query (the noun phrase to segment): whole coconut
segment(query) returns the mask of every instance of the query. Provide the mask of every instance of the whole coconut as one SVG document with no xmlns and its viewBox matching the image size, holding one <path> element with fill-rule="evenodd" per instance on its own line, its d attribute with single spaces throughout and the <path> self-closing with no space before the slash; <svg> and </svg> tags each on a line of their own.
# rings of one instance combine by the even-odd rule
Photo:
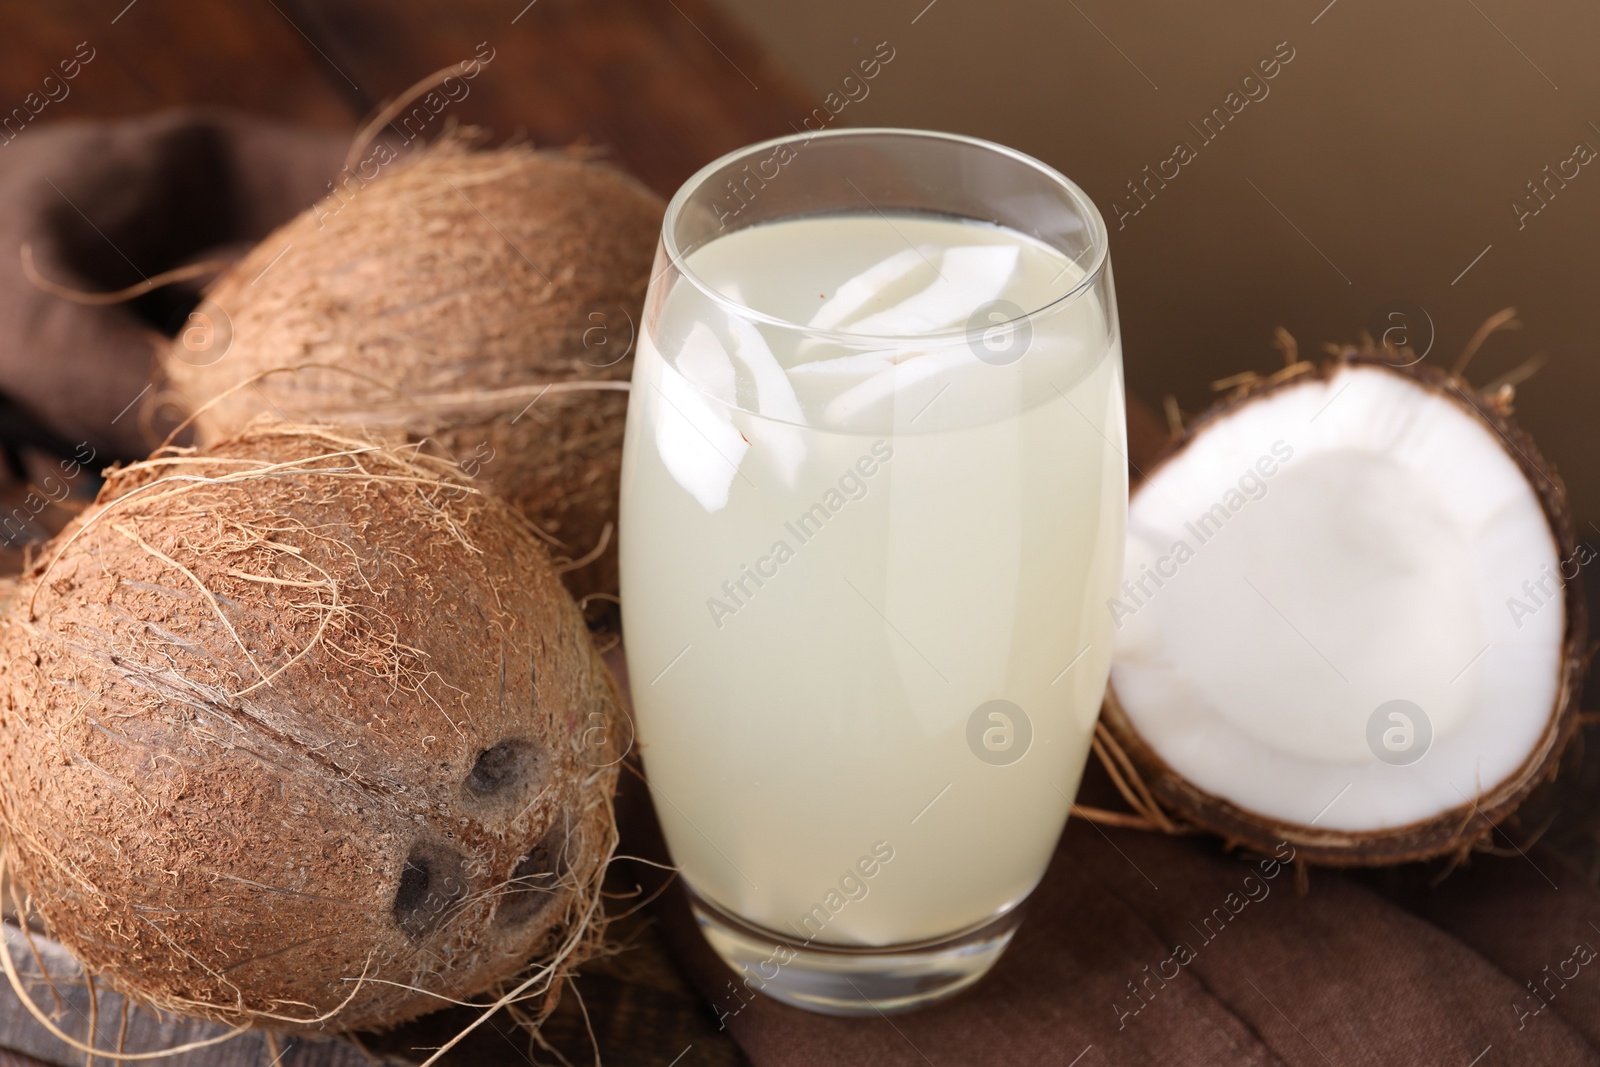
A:
<svg viewBox="0 0 1600 1067">
<path fill-rule="evenodd" d="M 196 424 L 201 443 L 230 435 L 264 412 L 304 422 L 358 425 L 403 440 L 434 440 L 470 474 L 481 478 L 551 537 L 559 556 L 583 561 L 600 547 L 616 518 L 621 446 L 632 348 L 665 206 L 648 189 L 616 170 L 568 153 L 517 147 L 475 152 L 458 136 L 389 166 L 369 182 L 349 174 L 327 198 L 275 232 L 211 286 L 198 313 L 164 356 L 163 371 L 187 408 L 202 409 Z M 575 595 L 617 591 L 615 540 L 567 578 Z"/>
<path fill-rule="evenodd" d="M 148 1004 L 228 1022 L 303 1030 L 384 1026 L 501 985 L 544 962 L 557 982 L 596 940 L 599 880 L 614 844 L 615 690 L 577 611 L 525 521 L 442 462 L 331 431 L 264 424 L 204 451 L 171 450 L 110 474 L 97 502 L 46 548 L 0 624 L 0 820 L 10 871 L 49 931 L 111 986 Z"/>
</svg>

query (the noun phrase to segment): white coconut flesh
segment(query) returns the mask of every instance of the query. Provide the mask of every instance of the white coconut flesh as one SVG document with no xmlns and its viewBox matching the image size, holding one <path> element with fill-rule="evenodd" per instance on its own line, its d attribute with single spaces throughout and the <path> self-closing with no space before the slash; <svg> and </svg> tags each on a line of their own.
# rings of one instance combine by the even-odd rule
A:
<svg viewBox="0 0 1600 1067">
<path fill-rule="evenodd" d="M 1107 609 L 1117 618 L 1112 690 L 1133 729 L 1172 770 L 1208 794 L 1276 822 L 1334 831 L 1373 832 L 1408 826 L 1468 805 L 1519 772 L 1551 721 L 1560 685 L 1566 617 L 1558 579 L 1558 546 L 1536 492 L 1508 450 L 1513 446 L 1458 402 L 1395 371 L 1359 364 L 1263 393 L 1210 423 L 1142 485 L 1131 499 L 1124 587 Z M 1397 699 L 1416 706 L 1393 705 L 1368 729 L 1379 707 Z"/>
</svg>

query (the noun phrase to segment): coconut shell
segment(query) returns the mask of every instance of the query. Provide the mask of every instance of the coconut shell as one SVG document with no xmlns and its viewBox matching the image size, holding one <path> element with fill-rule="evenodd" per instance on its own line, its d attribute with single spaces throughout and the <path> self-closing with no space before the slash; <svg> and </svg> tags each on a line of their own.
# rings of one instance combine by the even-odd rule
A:
<svg viewBox="0 0 1600 1067">
<path fill-rule="evenodd" d="M 303 422 L 355 425 L 404 441 L 429 441 L 499 493 L 550 536 L 556 556 L 580 560 L 598 547 L 616 518 L 627 378 L 664 207 L 652 192 L 619 171 L 572 154 L 520 147 L 475 152 L 456 137 L 389 166 L 368 183 L 350 175 L 326 199 L 276 231 L 211 286 L 197 316 L 166 353 L 161 367 L 184 408 L 201 410 L 195 424 L 201 443 L 232 435 L 263 412 Z M 615 536 L 602 553 L 566 579 L 575 595 L 617 591 Z"/>
<path fill-rule="evenodd" d="M 1470 802 L 1420 822 L 1379 831 L 1358 833 L 1283 822 L 1240 807 L 1187 781 L 1162 759 L 1134 727 L 1120 703 L 1113 684 L 1108 687 L 1101 721 L 1158 803 L 1185 822 L 1222 836 L 1230 844 L 1272 854 L 1284 842 L 1293 846 L 1297 858 L 1312 864 L 1337 867 L 1378 866 L 1465 854 L 1490 842 L 1494 829 L 1558 771 L 1562 752 L 1576 731 L 1586 649 L 1587 611 L 1580 583 L 1567 582 L 1563 597 L 1566 622 L 1560 679 L 1555 702 L 1542 735 L 1517 771 Z M 1570 558 L 1578 545 L 1563 483 L 1526 432 L 1511 419 L 1507 404 L 1485 396 L 1459 376 L 1420 362 L 1398 365 L 1381 351 L 1346 349 L 1319 364 L 1297 362 L 1270 377 L 1250 378 L 1176 435 L 1165 455 L 1145 470 L 1139 486 L 1209 427 L 1244 405 L 1311 376 L 1327 378 L 1347 364 L 1377 367 L 1401 376 L 1454 402 L 1501 439 L 1538 498 L 1561 558 Z"/>
<path fill-rule="evenodd" d="M 0 625 L 0 818 L 9 869 L 43 925 L 103 981 L 145 1004 L 227 1022 L 306 1030 L 383 1027 L 539 971 L 558 982 L 595 942 L 599 882 L 616 837 L 611 807 L 620 724 L 616 690 L 575 607 L 526 521 L 446 465 L 343 433 L 266 425 L 202 451 L 174 450 L 110 474 L 98 501 L 43 551 Z"/>
</svg>

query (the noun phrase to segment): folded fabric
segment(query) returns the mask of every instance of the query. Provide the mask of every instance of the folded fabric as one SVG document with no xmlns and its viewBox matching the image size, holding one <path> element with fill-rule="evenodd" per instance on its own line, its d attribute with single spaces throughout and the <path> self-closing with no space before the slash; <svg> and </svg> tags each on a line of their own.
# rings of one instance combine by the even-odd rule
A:
<svg viewBox="0 0 1600 1067">
<path fill-rule="evenodd" d="M 713 1013 L 759 1067 L 830 1067 L 837 1064 L 1095 1067 L 1106 1064 L 1468 1065 L 1499 1063 L 1600 1064 L 1600 890 L 1546 849 L 1507 857 L 1479 854 L 1441 880 L 1438 863 L 1362 872 L 1312 871 L 1301 894 L 1287 843 L 1273 856 L 1228 855 L 1216 838 L 1107 828 L 1073 818 L 1005 956 L 980 983 L 946 1002 L 906 1014 L 844 1020 L 805 1012 L 752 992 L 701 938 L 681 888 L 641 862 L 629 874 L 661 891 L 654 908 L 667 943 Z M 642 777 L 625 774 L 619 805 L 623 854 L 669 862 Z M 1085 788 L 1096 794 L 1106 785 L 1092 763 Z M 625 661 L 615 652 L 608 659 L 626 688 Z"/>
<path fill-rule="evenodd" d="M 983 981 L 949 1001 L 911 1014 L 847 1020 L 810 1014 L 752 993 L 706 946 L 676 884 L 661 896 L 655 909 L 670 947 L 710 1006 L 758 1067 L 817 1067 L 840 1064 L 967 1065 L 1240 1064 L 1353 1064 L 1600 1063 L 1600 936 L 1600 892 L 1552 856 L 1536 852 L 1533 859 L 1481 857 L 1434 889 L 1424 871 L 1408 872 L 1407 881 L 1422 885 L 1397 900 L 1348 875 L 1317 870 L 1302 898 L 1286 865 L 1224 854 L 1215 840 L 1100 828 L 1074 819 L 1027 909 L 1026 918 L 1007 954 Z M 625 827 L 624 850 L 660 859 L 659 843 L 642 796 Z"/>
<path fill-rule="evenodd" d="M 142 406 L 156 350 L 182 326 L 204 279 L 165 288 L 118 305 L 86 306 L 44 291 L 24 275 L 20 248 L 29 245 L 39 274 L 50 282 L 95 293 L 118 290 L 180 265 L 210 258 L 232 259 L 320 196 L 339 167 L 349 139 L 212 109 L 181 108 L 131 120 L 43 123 L 0 147 L 0 398 L 0 431 L 10 448 L 21 444 L 67 455 L 81 441 L 106 458 L 141 458 L 169 427 L 149 425 Z"/>
</svg>

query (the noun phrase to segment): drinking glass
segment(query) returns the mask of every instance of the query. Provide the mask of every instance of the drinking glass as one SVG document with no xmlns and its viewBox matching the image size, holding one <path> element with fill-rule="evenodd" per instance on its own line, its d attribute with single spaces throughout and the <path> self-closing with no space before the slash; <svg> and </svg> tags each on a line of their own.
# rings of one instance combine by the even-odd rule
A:
<svg viewBox="0 0 1600 1067">
<path fill-rule="evenodd" d="M 622 609 L 643 763 L 668 846 L 706 939 L 734 971 L 724 1015 L 758 991 L 819 1012 L 858 1014 L 913 1009 L 974 983 L 1003 952 L 1056 846 L 1084 767 L 1110 664 L 1110 601 L 1120 580 L 1127 494 L 1121 356 L 1105 224 L 1086 194 L 1059 173 L 1017 151 L 964 136 L 910 130 L 851 128 L 754 144 L 707 165 L 679 190 L 668 207 L 640 333 L 624 447 L 620 534 Z"/>
</svg>

